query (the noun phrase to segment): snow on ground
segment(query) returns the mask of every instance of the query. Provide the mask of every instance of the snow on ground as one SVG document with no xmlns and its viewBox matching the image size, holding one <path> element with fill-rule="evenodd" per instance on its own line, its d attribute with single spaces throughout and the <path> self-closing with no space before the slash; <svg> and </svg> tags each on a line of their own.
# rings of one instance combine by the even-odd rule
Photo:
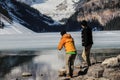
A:
<svg viewBox="0 0 120 80">
<path fill-rule="evenodd" d="M 30 33 L 28 34 L 33 33 L 34 33 L 34 32 L 28 29 L 20 24 L 15 22 L 11 23 L 10 23 L 3 19 L 0 20 L 5 24 L 3 25 L 5 25 L 3 29 L 0 28 L 0 34 L 17 34 Z"/>
<path fill-rule="evenodd" d="M 53 13 L 56 8 L 56 6 L 60 3 L 64 1 L 65 0 L 49 0 L 44 3 L 36 4 L 34 4 L 31 6 L 39 10 L 40 12 L 45 13 L 45 12 L 48 13 Z"/>
</svg>

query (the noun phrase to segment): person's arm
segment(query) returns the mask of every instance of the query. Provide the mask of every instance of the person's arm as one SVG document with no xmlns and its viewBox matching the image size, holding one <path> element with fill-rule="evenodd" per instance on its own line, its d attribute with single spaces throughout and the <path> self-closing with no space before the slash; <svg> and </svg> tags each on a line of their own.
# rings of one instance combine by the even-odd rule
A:
<svg viewBox="0 0 120 80">
<path fill-rule="evenodd" d="M 64 44 L 64 39 L 62 37 L 58 45 L 57 49 L 60 50 L 63 48 Z"/>
<path fill-rule="evenodd" d="M 87 36 L 88 38 L 87 34 L 87 30 L 85 29 L 84 29 L 83 34 L 82 38 L 83 36 L 82 44 L 83 46 L 87 46 Z"/>
</svg>

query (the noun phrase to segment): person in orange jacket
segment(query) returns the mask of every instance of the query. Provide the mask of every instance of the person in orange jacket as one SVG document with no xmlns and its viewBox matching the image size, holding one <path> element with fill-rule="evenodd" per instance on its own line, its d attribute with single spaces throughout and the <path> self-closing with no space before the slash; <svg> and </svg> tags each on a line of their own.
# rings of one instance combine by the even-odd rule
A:
<svg viewBox="0 0 120 80">
<path fill-rule="evenodd" d="M 70 79 L 73 75 L 74 63 L 76 55 L 77 54 L 75 46 L 74 41 L 70 34 L 66 33 L 66 31 L 61 31 L 60 35 L 61 33 L 61 37 L 62 36 L 60 41 L 58 45 L 58 50 L 61 50 L 64 46 L 66 53 L 65 59 L 66 61 L 66 67 L 65 65 L 66 71 L 66 77 L 70 77 Z"/>
</svg>

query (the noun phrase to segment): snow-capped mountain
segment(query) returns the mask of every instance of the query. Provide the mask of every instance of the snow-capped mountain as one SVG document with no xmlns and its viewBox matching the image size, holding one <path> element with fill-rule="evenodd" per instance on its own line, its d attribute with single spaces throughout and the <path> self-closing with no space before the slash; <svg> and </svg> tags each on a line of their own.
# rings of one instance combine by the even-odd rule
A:
<svg viewBox="0 0 120 80">
<path fill-rule="evenodd" d="M 42 13 L 53 18 L 55 20 L 59 21 L 63 19 L 64 18 L 69 18 L 75 11 L 75 9 L 74 4 L 79 1 L 82 1 L 80 0 L 16 0 L 22 2 L 23 2 L 31 6 L 31 7 L 35 8 L 41 12 Z"/>
<path fill-rule="evenodd" d="M 55 22 L 52 18 L 40 13 L 40 12 L 33 8 L 23 3 L 19 2 L 18 2 L 15 0 L 1 0 L 0 5 L 0 9 L 3 11 L 1 12 L 4 16 L 8 16 L 8 14 L 12 22 L 13 21 L 17 22 L 25 26 L 31 30 L 35 31 L 36 32 L 51 32 L 60 31 L 62 28 L 60 23 L 56 21 Z M 2 12 L 6 12 L 7 14 L 2 13 Z"/>
</svg>

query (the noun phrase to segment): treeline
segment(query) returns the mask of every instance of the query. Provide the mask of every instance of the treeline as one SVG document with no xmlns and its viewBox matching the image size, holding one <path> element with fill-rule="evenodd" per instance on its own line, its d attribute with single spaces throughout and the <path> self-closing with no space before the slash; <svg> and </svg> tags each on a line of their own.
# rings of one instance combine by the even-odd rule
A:
<svg viewBox="0 0 120 80">
<path fill-rule="evenodd" d="M 104 28 L 97 19 L 92 19 L 88 21 L 88 25 L 90 26 L 93 31 L 102 31 Z"/>
<path fill-rule="evenodd" d="M 108 21 L 104 27 L 104 30 L 120 30 L 120 16 L 116 17 L 115 17 L 109 21 Z"/>
<path fill-rule="evenodd" d="M 84 15 L 85 14 L 89 14 L 93 12 L 100 11 L 108 9 L 114 9 L 119 10 L 120 8 L 120 0 L 103 0 L 93 1 L 91 0 L 90 2 L 86 3 L 85 2 L 82 6 L 81 3 L 77 3 L 76 6 L 76 11 L 79 11 L 79 15 L 78 16 Z"/>
<path fill-rule="evenodd" d="M 0 3 L 0 13 L 4 15 L 10 19 L 12 18 L 10 17 L 8 12 L 6 12 L 8 11 L 4 9 L 1 5 Z"/>
</svg>

